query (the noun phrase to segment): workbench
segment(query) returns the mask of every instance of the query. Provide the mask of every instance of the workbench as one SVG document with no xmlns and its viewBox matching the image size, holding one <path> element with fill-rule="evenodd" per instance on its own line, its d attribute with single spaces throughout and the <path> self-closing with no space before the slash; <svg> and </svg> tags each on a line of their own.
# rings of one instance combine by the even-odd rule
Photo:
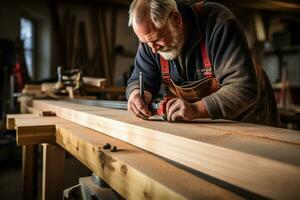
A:
<svg viewBox="0 0 300 200">
<path fill-rule="evenodd" d="M 32 105 L 29 109 L 32 114 L 18 115 L 7 115 L 7 129 L 16 129 L 17 144 L 27 147 L 43 143 L 43 199 L 60 199 L 63 190 L 62 182 L 65 151 L 69 152 L 126 199 L 243 199 L 247 198 L 300 199 L 300 132 L 296 131 L 224 120 L 203 119 L 190 122 L 181 122 L 171 123 L 160 121 L 150 121 L 137 118 L 126 111 L 113 109 L 75 104 L 59 101 L 34 100 Z M 116 152 L 102 148 L 107 142 L 118 148 Z"/>
</svg>

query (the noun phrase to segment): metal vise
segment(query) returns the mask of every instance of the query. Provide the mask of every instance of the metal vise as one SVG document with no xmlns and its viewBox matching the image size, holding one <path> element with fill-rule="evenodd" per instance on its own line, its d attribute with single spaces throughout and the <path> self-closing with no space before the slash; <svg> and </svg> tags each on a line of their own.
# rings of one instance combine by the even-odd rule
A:
<svg viewBox="0 0 300 200">
<path fill-rule="evenodd" d="M 61 66 L 58 66 L 57 69 L 58 81 L 55 85 L 56 94 L 60 94 L 64 95 L 68 94 L 70 95 L 70 89 L 72 90 L 71 92 L 74 93 L 81 95 L 84 95 L 83 80 L 83 74 L 81 70 L 79 69 L 63 70 Z"/>
</svg>

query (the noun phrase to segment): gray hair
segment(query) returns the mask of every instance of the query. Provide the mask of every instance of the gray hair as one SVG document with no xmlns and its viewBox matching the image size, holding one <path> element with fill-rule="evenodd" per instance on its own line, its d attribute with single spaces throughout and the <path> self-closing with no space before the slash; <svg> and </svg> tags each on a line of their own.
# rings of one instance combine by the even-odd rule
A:
<svg viewBox="0 0 300 200">
<path fill-rule="evenodd" d="M 172 10 L 177 10 L 177 5 L 175 0 L 135 0 L 131 3 L 129 11 L 129 18 L 128 27 L 132 26 L 134 18 L 134 17 L 149 16 L 150 14 L 150 18 L 156 28 L 160 28 L 164 26 L 166 23 L 169 15 Z M 142 11 L 142 10 L 146 10 L 147 13 L 137 13 L 137 16 L 136 14 L 137 10 Z M 139 10 L 139 8 L 144 8 L 141 10 Z M 142 6 L 144 7 L 139 7 Z"/>
</svg>

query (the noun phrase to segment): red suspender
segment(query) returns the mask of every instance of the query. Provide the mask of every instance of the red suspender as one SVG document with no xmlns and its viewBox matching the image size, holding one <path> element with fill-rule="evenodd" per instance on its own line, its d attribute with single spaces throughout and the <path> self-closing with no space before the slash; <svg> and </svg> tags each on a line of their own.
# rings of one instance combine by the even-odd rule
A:
<svg viewBox="0 0 300 200">
<path fill-rule="evenodd" d="M 170 71 L 169 64 L 168 60 L 164 59 L 160 54 L 160 61 L 161 69 L 162 77 L 163 81 L 168 82 L 170 82 Z"/>
<path fill-rule="evenodd" d="M 200 43 L 202 55 L 204 66 L 203 73 L 205 77 L 209 78 L 213 76 L 212 70 L 212 66 L 209 58 L 208 55 L 205 44 L 204 40 L 201 40 Z"/>
<path fill-rule="evenodd" d="M 204 76 L 208 78 L 213 77 L 212 66 L 207 52 L 204 40 L 201 40 L 200 42 L 202 57 L 204 65 L 204 67 L 203 72 Z M 161 55 L 160 57 L 160 61 L 162 76 L 163 81 L 168 82 L 170 82 L 170 69 L 168 60 L 165 60 Z"/>
</svg>

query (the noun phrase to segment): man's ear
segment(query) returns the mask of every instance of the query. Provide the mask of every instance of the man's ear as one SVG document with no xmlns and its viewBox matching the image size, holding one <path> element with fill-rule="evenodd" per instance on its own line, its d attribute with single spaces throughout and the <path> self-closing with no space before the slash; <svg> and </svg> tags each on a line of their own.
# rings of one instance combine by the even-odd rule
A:
<svg viewBox="0 0 300 200">
<path fill-rule="evenodd" d="M 179 27 L 182 23 L 182 19 L 181 14 L 177 11 L 173 10 L 171 13 L 171 17 L 170 15 L 172 23 L 175 27 Z"/>
</svg>

